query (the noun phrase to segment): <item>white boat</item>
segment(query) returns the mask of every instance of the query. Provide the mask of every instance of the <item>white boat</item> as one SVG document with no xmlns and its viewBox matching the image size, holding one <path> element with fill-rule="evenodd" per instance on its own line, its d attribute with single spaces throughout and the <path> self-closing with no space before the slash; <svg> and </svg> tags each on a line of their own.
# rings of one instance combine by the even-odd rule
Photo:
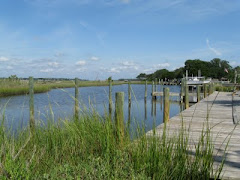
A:
<svg viewBox="0 0 240 180">
<path fill-rule="evenodd" d="M 211 80 L 211 79 L 204 80 L 206 79 L 203 77 L 188 77 L 187 80 L 187 84 L 190 85 L 199 85 L 206 84 L 212 81 Z"/>
</svg>

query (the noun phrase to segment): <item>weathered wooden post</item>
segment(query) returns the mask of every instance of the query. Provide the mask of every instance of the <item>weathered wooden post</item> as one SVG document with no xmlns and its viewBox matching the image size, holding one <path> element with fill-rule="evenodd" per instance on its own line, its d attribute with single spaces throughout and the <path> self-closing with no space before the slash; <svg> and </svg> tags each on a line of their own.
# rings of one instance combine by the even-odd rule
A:
<svg viewBox="0 0 240 180">
<path fill-rule="evenodd" d="M 155 92 L 157 92 L 157 78 L 155 78 Z"/>
<path fill-rule="evenodd" d="M 30 117 L 30 128 L 31 132 L 34 132 L 35 128 L 34 112 L 34 81 L 33 77 L 29 77 L 29 101 Z"/>
<path fill-rule="evenodd" d="M 152 81 L 152 100 L 154 98 L 153 94 L 154 90 L 154 81 Z"/>
<path fill-rule="evenodd" d="M 185 109 L 189 108 L 189 87 L 187 83 L 187 79 L 184 83 L 185 87 Z"/>
<path fill-rule="evenodd" d="M 181 95 L 180 99 L 182 103 L 183 102 L 184 90 L 184 78 L 182 78 L 181 81 L 181 92 L 180 97 Z"/>
<path fill-rule="evenodd" d="M 79 118 L 79 95 L 78 82 L 78 78 L 75 78 L 75 120 L 78 120 Z"/>
<path fill-rule="evenodd" d="M 147 98 L 147 79 L 145 82 L 145 96 L 144 97 L 146 101 Z"/>
<path fill-rule="evenodd" d="M 209 90 L 208 88 L 209 94 L 210 95 L 211 95 L 213 90 L 211 89 L 213 89 L 212 84 L 211 82 L 209 85 Z"/>
<path fill-rule="evenodd" d="M 117 92 L 115 95 L 115 124 L 117 133 L 117 137 L 120 144 L 124 143 L 123 142 L 124 136 L 124 114 L 123 110 L 124 106 L 124 92 Z"/>
<path fill-rule="evenodd" d="M 112 78 L 110 77 L 108 78 L 109 84 L 109 114 L 111 120 L 112 114 Z"/>
<path fill-rule="evenodd" d="M 169 102 L 169 88 L 164 88 L 164 116 L 163 114 L 164 123 L 168 122 L 169 120 L 169 109 L 170 105 Z"/>
<path fill-rule="evenodd" d="M 207 85 L 205 84 L 203 85 L 204 93 L 204 98 L 208 97 L 207 96 Z"/>
<path fill-rule="evenodd" d="M 197 85 L 197 101 L 198 103 L 201 99 L 201 94 L 200 96 L 201 89 L 200 85 Z"/>
<path fill-rule="evenodd" d="M 128 85 L 128 103 L 131 104 L 131 82 L 129 80 Z"/>
</svg>

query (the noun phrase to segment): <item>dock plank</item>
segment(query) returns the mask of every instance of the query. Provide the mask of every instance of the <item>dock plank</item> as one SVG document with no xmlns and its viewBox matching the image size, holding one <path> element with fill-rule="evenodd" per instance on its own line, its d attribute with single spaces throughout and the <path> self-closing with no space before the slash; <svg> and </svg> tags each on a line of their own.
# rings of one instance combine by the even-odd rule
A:
<svg viewBox="0 0 240 180">
<path fill-rule="evenodd" d="M 166 124 L 167 132 L 167 139 L 178 135 L 182 131 L 182 127 L 184 127 L 186 132 L 183 133 L 189 136 L 189 140 L 188 144 L 192 149 L 194 151 L 195 146 L 198 142 L 201 135 L 203 129 L 210 128 L 211 136 L 211 141 L 214 147 L 214 167 L 217 167 L 223 159 L 224 152 L 226 156 L 225 164 L 220 176 L 224 179 L 238 179 L 240 176 L 240 127 L 237 122 L 234 125 L 234 118 L 235 116 L 235 121 L 239 121 L 240 109 L 240 92 L 233 96 L 232 93 L 226 92 L 214 92 L 214 93 L 175 116 L 171 118 L 169 122 Z M 164 123 L 155 128 L 155 135 L 160 136 L 162 135 L 164 128 Z M 149 137 L 153 135 L 153 130 L 146 133 Z M 163 95 L 158 93 L 153 95 Z M 228 150 L 225 152 L 226 145 Z"/>
</svg>

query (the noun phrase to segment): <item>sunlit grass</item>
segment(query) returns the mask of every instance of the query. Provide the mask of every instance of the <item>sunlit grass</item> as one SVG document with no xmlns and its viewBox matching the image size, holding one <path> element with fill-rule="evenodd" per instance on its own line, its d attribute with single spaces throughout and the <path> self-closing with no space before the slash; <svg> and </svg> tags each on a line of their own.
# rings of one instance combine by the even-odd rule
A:
<svg viewBox="0 0 240 180">
<path fill-rule="evenodd" d="M 46 125 L 37 126 L 34 134 L 30 134 L 29 128 L 17 130 L 15 134 L 5 128 L 1 122 L 0 132 L 0 151 L 1 163 L 0 178 L 5 179 L 9 178 L 16 179 L 94 179 L 208 179 L 212 176 L 213 160 L 213 147 L 210 140 L 210 133 L 200 135 L 200 141 L 196 144 L 193 150 L 188 144 L 189 139 L 187 130 L 183 127 L 181 132 L 177 136 L 166 137 L 167 129 L 165 128 L 162 136 L 146 136 L 144 128 L 132 129 L 134 132 L 125 133 L 124 141 L 120 144 L 116 137 L 116 129 L 113 121 L 109 121 L 108 116 L 102 117 L 94 112 L 83 112 L 79 120 L 69 119 L 63 119 L 54 124 L 50 119 Z M 130 134 L 136 135 L 130 138 Z M 195 153 L 194 158 L 191 152 Z"/>
</svg>

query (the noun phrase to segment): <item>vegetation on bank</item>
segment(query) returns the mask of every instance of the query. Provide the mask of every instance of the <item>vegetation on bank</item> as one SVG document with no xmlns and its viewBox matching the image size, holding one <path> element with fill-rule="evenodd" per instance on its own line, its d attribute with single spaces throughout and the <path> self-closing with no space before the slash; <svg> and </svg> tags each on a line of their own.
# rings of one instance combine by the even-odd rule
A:
<svg viewBox="0 0 240 180">
<path fill-rule="evenodd" d="M 29 88 L 28 81 L 22 81 L 18 79 L 3 79 L 1 80 L 0 81 L 0 97 L 18 95 L 23 95 L 28 93 L 29 92 Z M 35 93 L 43 93 L 48 91 L 52 89 L 61 88 L 70 88 L 75 87 L 74 81 L 35 81 L 34 90 Z M 106 86 L 110 84 L 106 81 L 79 81 L 79 87 L 96 86 Z M 113 85 L 119 85 L 124 83 L 126 82 L 119 82 L 115 81 L 114 80 Z"/>
<path fill-rule="evenodd" d="M 205 61 L 198 59 L 191 60 L 186 60 L 184 66 L 174 70 L 175 71 L 170 71 L 166 69 L 160 69 L 151 74 L 141 73 L 136 77 L 139 78 L 145 78 L 149 80 L 154 80 L 155 78 L 162 79 L 167 79 L 171 80 L 176 79 L 181 79 L 187 70 L 188 70 L 189 77 L 190 76 L 198 76 L 198 70 L 201 70 L 201 74 L 207 78 L 209 77 L 214 79 L 218 79 L 221 80 L 222 78 L 227 79 L 233 81 L 234 79 L 234 71 L 237 70 L 239 74 L 240 72 L 240 66 L 238 66 L 234 68 L 231 66 L 227 60 L 222 60 L 218 58 L 215 58 L 210 61 Z M 238 83 L 240 83 L 240 78 L 238 78 Z"/>
<path fill-rule="evenodd" d="M 79 120 L 59 120 L 58 123 L 53 123 L 50 119 L 47 125 L 37 126 L 33 134 L 30 133 L 29 129 L 19 130 L 14 134 L 6 129 L 2 122 L 0 128 L 0 140 L 1 144 L 0 153 L 1 160 L 0 165 L 0 179 L 208 179 L 213 176 L 213 147 L 210 140 L 211 138 L 209 131 L 202 134 L 198 143 L 192 148 L 188 145 L 189 139 L 187 130 L 183 128 L 179 135 L 167 138 L 165 134 L 167 130 L 166 128 L 162 137 L 147 137 L 143 129 L 132 130 L 126 129 L 123 143 L 120 143 L 116 137 L 116 130 L 113 122 L 106 117 L 100 117 L 96 112 L 84 113 Z"/>
</svg>

